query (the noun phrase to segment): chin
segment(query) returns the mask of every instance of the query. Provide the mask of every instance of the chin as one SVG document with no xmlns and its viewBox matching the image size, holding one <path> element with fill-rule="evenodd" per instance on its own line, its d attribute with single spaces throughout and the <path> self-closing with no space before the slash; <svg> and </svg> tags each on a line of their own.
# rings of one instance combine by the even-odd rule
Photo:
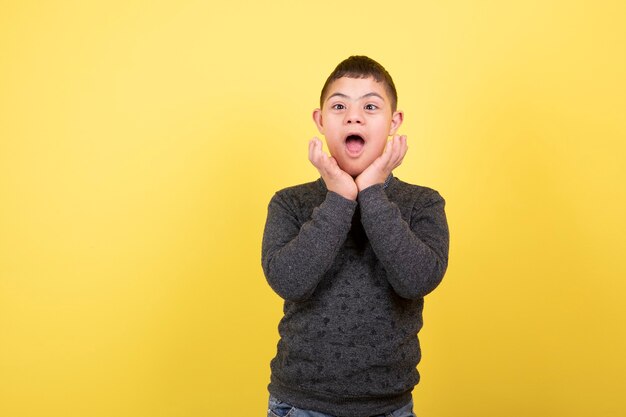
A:
<svg viewBox="0 0 626 417">
<path fill-rule="evenodd" d="M 364 168 L 360 167 L 356 167 L 352 166 L 354 167 L 348 167 L 344 168 L 342 167 L 343 170 L 354 178 L 355 178 L 361 174 L 364 170 Z"/>
<path fill-rule="evenodd" d="M 372 159 L 368 158 L 367 159 L 363 158 L 364 159 L 344 161 L 348 163 L 340 164 L 341 169 L 350 175 L 355 178 L 358 176 L 368 168 L 374 160 L 375 158 Z"/>
</svg>

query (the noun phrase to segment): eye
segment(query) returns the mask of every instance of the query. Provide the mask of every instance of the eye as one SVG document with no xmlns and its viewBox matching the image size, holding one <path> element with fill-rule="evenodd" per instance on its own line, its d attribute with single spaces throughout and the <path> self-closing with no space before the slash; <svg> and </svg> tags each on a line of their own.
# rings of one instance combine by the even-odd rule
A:
<svg viewBox="0 0 626 417">
<path fill-rule="evenodd" d="M 368 110 L 374 110 L 378 109 L 378 106 L 377 106 L 373 104 L 367 104 L 366 106 L 365 104 L 365 109 Z"/>
<path fill-rule="evenodd" d="M 337 103 L 339 104 L 335 104 L 331 107 L 336 110 L 341 110 L 345 109 L 345 106 L 342 104 L 341 104 Z"/>
</svg>

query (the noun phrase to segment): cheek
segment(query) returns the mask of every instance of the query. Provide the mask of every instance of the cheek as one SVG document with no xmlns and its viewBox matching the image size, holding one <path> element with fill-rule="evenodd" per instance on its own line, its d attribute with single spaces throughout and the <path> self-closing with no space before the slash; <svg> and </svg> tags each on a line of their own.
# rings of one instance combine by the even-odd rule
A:
<svg viewBox="0 0 626 417">
<path fill-rule="evenodd" d="M 329 150 L 331 153 L 335 153 L 340 150 L 343 144 L 342 142 L 334 138 L 331 138 L 327 136 L 326 139 L 327 146 Z"/>
<path fill-rule="evenodd" d="M 383 152 L 385 148 L 386 142 L 387 141 L 382 141 L 379 143 L 376 144 L 378 145 L 374 148 L 374 152 L 376 156 L 380 156 Z"/>
<path fill-rule="evenodd" d="M 371 145 L 372 152 L 378 155 L 381 155 L 384 150 L 386 145 L 388 141 L 388 138 L 387 131 L 381 129 L 376 135 L 376 139 L 371 142 L 372 147 Z"/>
<path fill-rule="evenodd" d="M 388 123 L 381 121 L 380 121 L 373 126 L 370 126 L 370 132 L 371 136 L 377 139 L 384 138 L 382 137 L 386 138 L 389 136 L 391 125 Z"/>
</svg>

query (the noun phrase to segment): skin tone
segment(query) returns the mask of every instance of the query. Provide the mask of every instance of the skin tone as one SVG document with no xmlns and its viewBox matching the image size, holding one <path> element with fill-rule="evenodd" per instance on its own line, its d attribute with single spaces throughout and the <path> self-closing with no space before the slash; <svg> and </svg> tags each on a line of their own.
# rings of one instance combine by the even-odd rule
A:
<svg viewBox="0 0 626 417">
<path fill-rule="evenodd" d="M 393 170 L 400 165 L 407 151 L 407 137 L 395 134 L 403 120 L 403 112 L 393 110 L 384 85 L 372 78 L 354 78 L 342 77 L 332 83 L 324 100 L 322 108 L 313 110 L 313 118 L 320 133 L 325 136 L 330 155 L 323 151 L 321 140 L 315 137 L 309 142 L 309 160 L 317 168 L 329 191 L 333 191 L 348 199 L 355 200 L 359 192 L 375 184 L 382 184 Z M 350 135 L 357 135 L 364 140 L 350 143 L 347 139 Z"/>
</svg>

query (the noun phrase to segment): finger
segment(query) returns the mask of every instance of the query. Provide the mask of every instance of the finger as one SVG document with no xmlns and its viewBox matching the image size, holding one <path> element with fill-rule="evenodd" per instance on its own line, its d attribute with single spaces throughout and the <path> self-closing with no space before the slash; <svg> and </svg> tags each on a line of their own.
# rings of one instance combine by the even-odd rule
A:
<svg viewBox="0 0 626 417">
<path fill-rule="evenodd" d="M 324 155 L 322 151 L 322 145 L 320 140 L 316 136 L 311 140 L 310 151 L 311 157 L 311 161 L 316 168 L 320 169 L 322 164 Z"/>
<path fill-rule="evenodd" d="M 313 152 L 316 138 L 314 138 L 310 140 L 308 144 L 308 156 L 309 160 L 313 163 L 313 156 L 314 152 Z"/>
<path fill-rule="evenodd" d="M 319 156 L 324 160 L 325 160 L 327 156 L 323 149 L 323 144 L 321 140 L 317 138 L 316 143 L 316 151 Z"/>
<path fill-rule="evenodd" d="M 311 140 L 309 144 L 309 158 L 313 165 L 317 167 L 319 163 L 319 158 L 317 148 L 317 143 L 318 139 L 316 138 L 311 139 Z"/>
<path fill-rule="evenodd" d="M 388 151 L 388 147 L 386 145 L 385 151 L 377 158 L 372 162 L 370 166 L 375 167 L 376 169 L 384 172 L 384 171 L 388 170 L 388 167 L 391 153 Z"/>
<path fill-rule="evenodd" d="M 405 135 L 404 134 L 401 138 L 402 148 L 401 155 L 402 160 L 406 154 L 408 150 L 407 136 Z"/>
<path fill-rule="evenodd" d="M 323 151 L 323 145 L 322 141 L 318 139 L 316 142 L 316 150 L 315 148 L 316 155 L 317 167 L 323 174 L 327 174 L 332 167 L 332 163 L 331 163 L 329 155 Z"/>
<path fill-rule="evenodd" d="M 386 144 L 384 149 L 382 155 L 379 156 L 379 160 L 385 164 L 385 166 L 388 162 L 390 158 L 392 150 L 393 145 L 393 141 L 389 140 Z"/>
<path fill-rule="evenodd" d="M 389 162 L 388 169 L 390 172 L 394 169 L 400 164 L 403 157 L 403 148 L 402 137 L 399 135 L 395 135 L 393 139 L 393 144 L 392 155 Z"/>
<path fill-rule="evenodd" d="M 387 163 L 387 168 L 388 170 L 392 170 L 396 165 L 397 161 L 399 157 L 399 152 L 400 146 L 399 141 L 399 137 L 398 135 L 394 135 L 394 136 L 390 142 L 391 144 L 389 154 L 389 159 Z"/>
<path fill-rule="evenodd" d="M 392 139 L 387 141 L 383 154 L 391 152 L 393 145 L 393 137 Z"/>
<path fill-rule="evenodd" d="M 405 136 L 401 136 L 399 140 L 399 150 L 398 159 L 396 163 L 394 168 L 400 165 L 401 165 L 402 162 L 405 156 L 408 149 L 407 142 L 407 137 Z"/>
<path fill-rule="evenodd" d="M 396 161 L 401 158 L 402 151 L 403 146 L 402 141 L 403 143 L 402 136 L 396 134 L 395 141 L 394 157 Z"/>
<path fill-rule="evenodd" d="M 328 159 L 328 163 L 327 165 L 329 169 L 339 168 L 335 158 L 331 156 Z"/>
</svg>

